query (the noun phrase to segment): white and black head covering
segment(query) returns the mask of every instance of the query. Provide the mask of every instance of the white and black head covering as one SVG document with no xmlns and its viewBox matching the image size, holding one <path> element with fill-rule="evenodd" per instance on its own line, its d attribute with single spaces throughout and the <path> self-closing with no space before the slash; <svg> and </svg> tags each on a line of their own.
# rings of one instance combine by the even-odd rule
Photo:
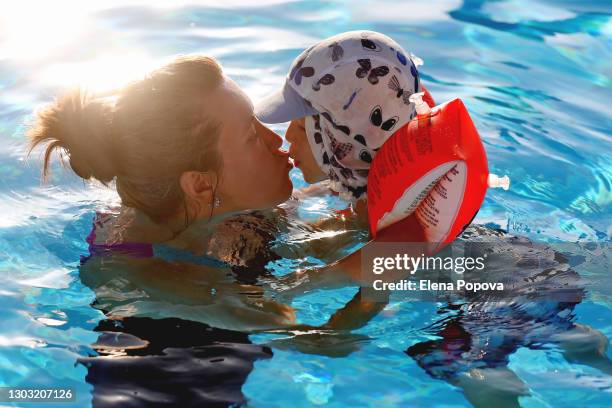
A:
<svg viewBox="0 0 612 408">
<path fill-rule="evenodd" d="M 368 172 L 371 163 L 378 150 L 387 139 L 415 116 L 415 105 L 409 101 L 409 96 L 421 90 L 417 68 L 410 55 L 405 52 L 400 45 L 385 35 L 370 31 L 351 31 L 331 37 L 308 48 L 294 61 L 283 88 L 260 103 L 256 108 L 256 116 L 264 123 L 281 123 L 306 116 L 305 124 L 307 136 L 317 163 L 330 178 L 332 188 L 344 198 L 354 201 L 366 197 Z"/>
</svg>

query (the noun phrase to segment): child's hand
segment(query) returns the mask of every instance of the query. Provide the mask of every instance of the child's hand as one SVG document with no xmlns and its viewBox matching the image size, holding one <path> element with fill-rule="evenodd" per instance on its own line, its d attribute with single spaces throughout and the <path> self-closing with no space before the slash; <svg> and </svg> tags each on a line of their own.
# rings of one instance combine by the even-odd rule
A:
<svg viewBox="0 0 612 408">
<path fill-rule="evenodd" d="M 253 317 L 265 325 L 268 321 L 279 326 L 290 326 L 296 324 L 296 316 L 295 311 L 290 305 L 279 303 L 271 299 L 257 299 L 245 302 L 245 303 L 249 304 L 249 308 L 256 312 L 260 312 L 261 314 L 254 313 L 252 317 Z"/>
<path fill-rule="evenodd" d="M 324 326 L 334 330 L 354 330 L 364 326 L 381 311 L 384 309 L 388 302 L 388 293 L 384 293 L 386 299 L 382 301 L 369 300 L 362 297 L 362 288 L 356 294 L 343 308 L 336 311 Z"/>
<path fill-rule="evenodd" d="M 423 229 L 421 225 L 418 221 L 414 213 L 407 217 L 379 231 L 375 241 L 378 242 L 405 242 L 422 243 L 426 242 L 426 237 Z"/>
</svg>

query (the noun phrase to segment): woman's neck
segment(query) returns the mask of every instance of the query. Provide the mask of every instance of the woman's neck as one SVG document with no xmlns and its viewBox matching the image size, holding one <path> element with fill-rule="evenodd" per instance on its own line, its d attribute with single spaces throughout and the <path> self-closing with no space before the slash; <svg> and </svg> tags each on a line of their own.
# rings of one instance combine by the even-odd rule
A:
<svg viewBox="0 0 612 408">
<path fill-rule="evenodd" d="M 214 211 L 212 215 L 208 214 L 200 216 L 193 220 L 186 225 L 184 215 L 182 218 L 178 217 L 172 220 L 172 226 L 168 223 L 166 227 L 173 234 L 164 244 L 178 248 L 191 251 L 195 253 L 200 253 L 206 246 L 209 237 L 213 235 L 216 228 L 219 223 L 244 211 L 232 211 L 228 212 L 222 211 Z"/>
</svg>

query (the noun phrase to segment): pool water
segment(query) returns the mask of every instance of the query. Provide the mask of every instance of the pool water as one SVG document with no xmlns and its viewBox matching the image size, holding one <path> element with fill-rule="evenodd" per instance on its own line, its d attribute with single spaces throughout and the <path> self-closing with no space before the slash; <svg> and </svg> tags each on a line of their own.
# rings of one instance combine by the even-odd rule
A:
<svg viewBox="0 0 612 408">
<path fill-rule="evenodd" d="M 402 1 L 284 1 L 280 0 L 208 2 L 132 1 L 101 2 L 97 4 L 21 2 L 0 12 L 0 334 L 0 386 L 71 387 L 76 391 L 76 406 L 89 406 L 95 393 L 98 404 L 118 402 L 149 406 L 151 401 L 208 403 L 230 401 L 256 407 L 285 406 L 471 406 L 463 392 L 448 378 L 437 377 L 422 359 L 415 345 L 432 345 L 458 318 L 458 311 L 433 302 L 408 302 L 393 298 L 385 310 L 361 329 L 297 347 L 276 334 L 248 334 L 214 328 L 183 316 L 133 317 L 117 327 L 92 305 L 95 293 L 79 280 L 79 266 L 95 211 L 119 201 L 112 190 L 85 183 L 54 165 L 49 185 L 40 185 L 38 152 L 24 161 L 24 130 L 32 110 L 65 87 L 78 82 L 97 90 L 111 89 L 179 53 L 205 53 L 217 56 L 224 68 L 255 100 L 278 88 L 293 58 L 311 43 L 345 30 L 368 29 L 383 32 L 423 59 L 422 78 L 438 103 L 458 96 L 465 102 L 482 136 L 492 172 L 511 176 L 510 191 L 491 190 L 474 222 L 539 241 L 578 243 L 574 257 L 591 260 L 576 266 L 584 281 L 585 297 L 569 311 L 566 321 L 589 327 L 612 339 L 612 295 L 607 254 L 612 232 L 612 121 L 610 117 L 612 65 L 612 7 L 609 3 L 572 0 L 530 2 L 525 0 L 408 2 Z M 507 366 L 529 389 L 519 400 L 524 407 L 573 406 L 611 406 L 612 376 L 606 370 L 568 361 L 556 344 L 544 344 L 537 347 L 518 346 L 503 354 Z M 357 288 L 310 292 L 293 300 L 301 323 L 320 324 L 353 296 Z M 302 220 L 326 215 L 343 204 L 332 198 L 305 200 L 297 213 Z M 274 264 L 279 274 L 323 261 L 306 257 Z M 97 359 L 94 344 L 107 344 L 107 354 L 118 354 L 113 361 Z M 291 175 L 296 187 L 306 186 L 296 169 Z M 121 377 L 123 365 L 131 364 L 133 376 Z M 140 397 L 123 393 L 118 384 L 139 392 Z M 356 235 L 356 246 L 364 239 Z"/>
</svg>

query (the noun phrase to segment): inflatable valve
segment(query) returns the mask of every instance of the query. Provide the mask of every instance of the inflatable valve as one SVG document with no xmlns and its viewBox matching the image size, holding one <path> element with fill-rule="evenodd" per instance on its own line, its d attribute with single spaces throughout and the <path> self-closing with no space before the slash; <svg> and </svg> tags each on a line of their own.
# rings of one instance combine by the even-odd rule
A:
<svg viewBox="0 0 612 408">
<path fill-rule="evenodd" d="M 510 180 L 509 178 L 506 174 L 502 177 L 500 177 L 495 174 L 490 173 L 488 177 L 487 184 L 488 182 L 488 187 L 493 188 L 503 188 L 503 190 L 508 190 L 510 185 Z"/>
<path fill-rule="evenodd" d="M 422 92 L 420 97 L 428 104 L 430 108 L 437 106 L 432 96 L 423 83 L 419 81 Z M 412 53 L 409 54 L 410 59 L 416 68 L 417 67 L 424 65 L 424 61 Z M 413 100 L 410 101 L 414 102 Z"/>
<path fill-rule="evenodd" d="M 422 99 L 425 92 L 413 93 L 409 98 L 409 101 L 415 104 L 416 113 L 418 117 L 423 117 L 427 116 L 431 113 L 431 109 L 429 105 Z"/>
<path fill-rule="evenodd" d="M 424 65 L 424 61 L 423 60 L 412 53 L 409 54 L 410 58 L 416 67 Z"/>
</svg>

